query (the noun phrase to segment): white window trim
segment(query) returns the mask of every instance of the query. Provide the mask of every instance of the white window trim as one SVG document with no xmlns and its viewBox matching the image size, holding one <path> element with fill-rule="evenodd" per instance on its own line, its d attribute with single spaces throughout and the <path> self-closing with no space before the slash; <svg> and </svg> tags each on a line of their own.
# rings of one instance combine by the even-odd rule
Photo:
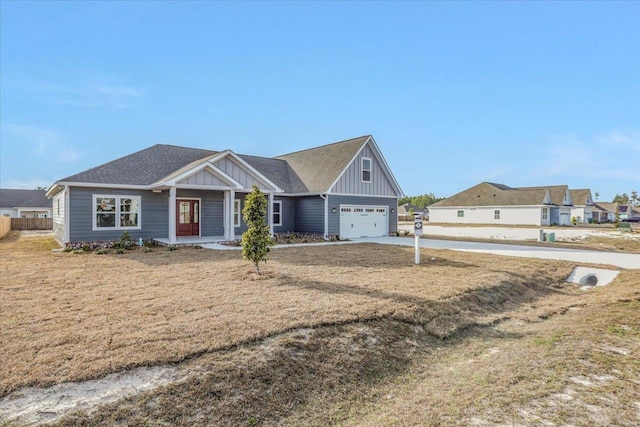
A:
<svg viewBox="0 0 640 427">
<path fill-rule="evenodd" d="M 460 218 L 464 217 L 464 210 L 457 210 L 457 217 Z"/>
<path fill-rule="evenodd" d="M 125 230 L 140 230 L 142 221 L 142 204 L 140 195 L 125 195 L 103 194 L 92 194 L 92 231 L 102 231 Z M 114 227 L 97 227 L 97 198 L 116 198 L 116 211 L 115 213 L 116 219 Z M 131 227 L 124 227 L 120 226 L 120 214 L 121 198 L 137 199 L 139 208 L 138 215 L 138 225 Z"/>
<path fill-rule="evenodd" d="M 282 226 L 282 220 L 283 216 L 282 207 L 282 202 L 281 200 L 277 200 L 273 202 L 274 207 L 277 203 L 279 206 L 279 213 L 278 211 L 279 217 L 279 223 L 274 220 L 273 221 L 273 226 Z M 276 213 L 272 206 L 272 220 L 275 213 Z"/>
<path fill-rule="evenodd" d="M 500 220 L 500 216 L 501 214 L 500 210 L 494 210 L 494 219 L 496 220 Z"/>
<path fill-rule="evenodd" d="M 372 181 L 372 167 L 373 165 L 372 158 L 368 157 L 362 157 L 361 160 L 361 182 L 364 183 L 371 183 Z M 368 171 L 369 173 L 369 179 L 368 181 L 364 180 L 363 173 L 364 175 L 364 171 Z M 364 169 L 364 164 L 365 160 L 369 160 L 369 169 Z"/>
<path fill-rule="evenodd" d="M 234 202 L 234 210 L 233 215 L 234 227 L 239 227 L 241 226 L 242 216 L 241 203 L 241 199 L 235 199 Z M 237 209 L 238 214 L 237 217 L 235 213 Z"/>
</svg>

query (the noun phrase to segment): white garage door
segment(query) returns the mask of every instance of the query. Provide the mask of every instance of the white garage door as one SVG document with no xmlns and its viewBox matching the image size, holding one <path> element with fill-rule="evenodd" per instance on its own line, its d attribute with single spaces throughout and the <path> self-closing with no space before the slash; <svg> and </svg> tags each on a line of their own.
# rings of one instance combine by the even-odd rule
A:
<svg viewBox="0 0 640 427">
<path fill-rule="evenodd" d="M 347 238 L 386 236 L 388 233 L 388 215 L 387 213 L 388 207 L 384 206 L 343 205 L 340 205 L 340 238 Z"/>
</svg>

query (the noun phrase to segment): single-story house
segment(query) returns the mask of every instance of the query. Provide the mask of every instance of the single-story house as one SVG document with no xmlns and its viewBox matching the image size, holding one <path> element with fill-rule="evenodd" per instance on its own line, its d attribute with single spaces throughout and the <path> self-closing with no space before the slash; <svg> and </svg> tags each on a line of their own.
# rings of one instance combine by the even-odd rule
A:
<svg viewBox="0 0 640 427">
<path fill-rule="evenodd" d="M 430 223 L 441 223 L 532 225 L 545 226 L 556 224 L 563 225 L 569 225 L 571 220 L 571 210 L 573 206 L 571 193 L 567 185 L 562 185 L 538 187 L 524 187 L 514 188 L 501 184 L 484 182 L 429 206 Z"/>
<path fill-rule="evenodd" d="M 602 202 L 595 202 L 593 206 L 592 213 L 594 220 L 600 222 L 614 222 L 616 218 L 616 214 L 618 211 L 618 203 Z"/>
<path fill-rule="evenodd" d="M 398 217 L 400 221 L 414 221 L 414 214 L 419 214 L 421 219 L 425 220 L 429 220 L 429 213 L 428 208 L 422 208 L 416 205 L 409 203 L 398 206 Z"/>
<path fill-rule="evenodd" d="M 44 190 L 7 189 L 0 189 L 0 216 L 8 216 L 14 218 L 52 218 L 52 200 L 48 199 Z"/>
<path fill-rule="evenodd" d="M 639 216 L 640 214 L 640 209 L 633 206 L 634 205 L 628 204 L 621 204 L 618 206 L 618 210 L 619 220 L 621 220 L 626 219 L 633 216 Z"/>
<path fill-rule="evenodd" d="M 365 236 L 383 236 L 397 231 L 397 201 L 403 193 L 373 137 L 369 135 L 270 158 L 237 154 L 230 150 L 218 151 L 159 144 L 54 182 L 47 194 L 53 201 L 54 234 L 61 243 L 89 241 L 117 240 L 126 230 L 133 239 L 156 239 L 170 243 L 179 243 L 181 238 L 219 240 L 233 240 L 247 229 L 241 217 L 245 196 L 256 186 L 269 197 L 268 223 L 273 233 L 299 232 L 350 238 Z"/>
<path fill-rule="evenodd" d="M 593 218 L 593 206 L 594 204 L 590 189 L 579 189 L 575 190 L 570 190 L 573 206 L 571 209 L 571 215 L 573 221 L 574 217 L 577 223 L 589 223 Z"/>
</svg>

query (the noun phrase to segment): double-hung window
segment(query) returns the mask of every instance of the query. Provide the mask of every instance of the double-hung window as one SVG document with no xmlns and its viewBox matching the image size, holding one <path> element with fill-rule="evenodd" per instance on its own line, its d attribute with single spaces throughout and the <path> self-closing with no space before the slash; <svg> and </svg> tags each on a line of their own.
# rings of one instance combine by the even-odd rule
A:
<svg viewBox="0 0 640 427">
<path fill-rule="evenodd" d="M 238 199 L 234 201 L 234 214 L 233 212 L 234 227 L 239 227 L 241 224 L 241 214 L 242 216 L 241 207 L 241 200 Z"/>
<path fill-rule="evenodd" d="M 124 229 L 141 229 L 140 217 L 141 211 L 141 196 L 98 195 L 93 195 L 93 230 Z"/>
<path fill-rule="evenodd" d="M 362 182 L 367 182 L 367 183 L 371 182 L 371 175 L 372 163 L 371 158 L 367 158 L 363 157 L 361 163 L 361 168 L 362 172 L 361 177 Z"/>
<path fill-rule="evenodd" d="M 462 210 L 458 210 L 457 212 L 457 216 L 460 217 L 464 217 L 464 211 Z"/>
<path fill-rule="evenodd" d="M 494 219 L 499 220 L 500 218 L 500 210 L 494 210 Z"/>
<path fill-rule="evenodd" d="M 282 224 L 282 201 L 274 201 L 273 204 L 273 225 L 276 226 L 281 226 Z"/>
</svg>

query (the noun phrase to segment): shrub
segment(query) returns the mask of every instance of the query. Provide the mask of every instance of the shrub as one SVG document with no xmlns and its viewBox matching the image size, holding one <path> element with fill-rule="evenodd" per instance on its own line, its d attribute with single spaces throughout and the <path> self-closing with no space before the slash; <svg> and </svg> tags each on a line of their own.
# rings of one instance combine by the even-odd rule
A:
<svg viewBox="0 0 640 427">
<path fill-rule="evenodd" d="M 96 255 L 102 255 L 107 254 L 107 250 L 103 248 L 101 248 L 94 251 L 95 256 Z"/>
</svg>

